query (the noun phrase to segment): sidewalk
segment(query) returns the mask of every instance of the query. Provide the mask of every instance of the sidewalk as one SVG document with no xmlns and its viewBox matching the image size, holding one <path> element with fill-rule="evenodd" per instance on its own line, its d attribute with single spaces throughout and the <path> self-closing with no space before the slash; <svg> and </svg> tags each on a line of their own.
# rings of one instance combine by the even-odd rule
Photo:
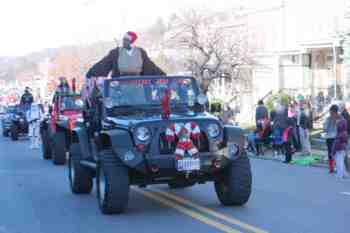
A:
<svg viewBox="0 0 350 233">
<path fill-rule="evenodd" d="M 313 149 L 311 154 L 313 155 L 309 156 L 306 156 L 299 152 L 293 154 L 293 158 L 291 164 L 292 165 L 304 166 L 315 167 L 327 168 L 327 160 L 328 162 L 327 152 L 323 150 L 319 150 Z M 279 155 L 275 156 L 272 151 L 268 151 L 263 155 L 256 156 L 255 154 L 254 154 L 250 152 L 247 153 L 250 158 L 256 159 L 269 160 L 279 162 L 283 162 L 284 160 L 284 155 Z"/>
</svg>

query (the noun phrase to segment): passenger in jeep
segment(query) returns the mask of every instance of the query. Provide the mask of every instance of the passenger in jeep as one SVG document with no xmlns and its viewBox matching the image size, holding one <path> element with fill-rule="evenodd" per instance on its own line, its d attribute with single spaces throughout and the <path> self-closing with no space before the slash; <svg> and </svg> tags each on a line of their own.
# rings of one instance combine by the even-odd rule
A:
<svg viewBox="0 0 350 233">
<path fill-rule="evenodd" d="M 96 77 L 107 77 L 112 70 L 111 76 L 114 77 L 134 75 L 165 75 L 165 72 L 158 67 L 148 56 L 145 50 L 139 47 L 136 47 L 134 44 L 137 38 L 136 33 L 128 31 L 124 36 L 122 42 L 122 47 L 118 47 L 110 51 L 109 54 L 90 68 L 86 75 L 87 78 Z"/>
</svg>

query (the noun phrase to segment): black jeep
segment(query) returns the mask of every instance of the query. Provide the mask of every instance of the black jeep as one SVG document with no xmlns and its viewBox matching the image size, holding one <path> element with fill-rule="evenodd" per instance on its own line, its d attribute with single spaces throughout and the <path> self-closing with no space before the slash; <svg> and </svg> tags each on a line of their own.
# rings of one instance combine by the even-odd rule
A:
<svg viewBox="0 0 350 233">
<path fill-rule="evenodd" d="M 213 181 L 218 198 L 223 205 L 244 205 L 250 197 L 252 181 L 250 162 L 244 150 L 244 136 L 242 130 L 236 127 L 223 125 L 217 118 L 205 111 L 207 98 L 200 91 L 196 82 L 192 77 L 148 76 L 115 78 L 103 81 L 103 85 L 95 88 L 90 97 L 83 112 L 84 118 L 74 130 L 73 143 L 70 148 L 69 159 L 69 179 L 72 192 L 78 194 L 91 192 L 93 185 L 93 178 L 96 178 L 97 196 L 100 209 L 105 214 L 121 213 L 125 210 L 128 204 L 130 184 L 142 187 L 153 184 L 167 184 L 172 188 L 181 188 Z"/>
<path fill-rule="evenodd" d="M 9 125 L 9 130 L 10 136 L 13 141 L 17 141 L 19 137 L 20 136 L 24 136 L 28 134 L 29 130 L 29 125 L 26 116 L 26 112 L 28 108 L 28 107 L 20 105 L 16 105 L 15 109 L 11 115 Z"/>
</svg>

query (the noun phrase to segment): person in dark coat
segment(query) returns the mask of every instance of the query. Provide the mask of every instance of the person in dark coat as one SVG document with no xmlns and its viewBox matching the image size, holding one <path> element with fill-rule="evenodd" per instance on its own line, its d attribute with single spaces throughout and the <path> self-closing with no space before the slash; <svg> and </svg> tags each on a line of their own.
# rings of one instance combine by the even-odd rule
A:
<svg viewBox="0 0 350 233">
<path fill-rule="evenodd" d="M 107 77 L 111 71 L 112 72 L 111 76 L 114 77 L 136 75 L 166 75 L 164 71 L 159 68 L 149 57 L 144 49 L 134 46 L 134 42 L 136 41 L 137 37 L 136 33 L 128 31 L 123 38 L 123 43 L 122 47 L 118 47 L 110 51 L 108 55 L 103 58 L 98 62 L 90 68 L 86 75 L 87 78 L 96 77 Z"/>
<path fill-rule="evenodd" d="M 264 104 L 263 100 L 259 100 L 258 103 L 258 105 L 256 109 L 255 120 L 256 118 L 256 125 L 258 128 L 258 123 L 261 119 L 262 120 L 268 119 L 269 115 L 268 117 L 268 110 Z"/>
<path fill-rule="evenodd" d="M 59 78 L 59 84 L 56 89 L 54 94 L 53 101 L 51 102 L 55 102 L 57 97 L 58 97 L 59 94 L 68 93 L 70 92 L 70 88 L 67 80 L 66 77 L 62 76 L 60 77 Z"/>
<path fill-rule="evenodd" d="M 34 99 L 32 94 L 30 92 L 30 88 L 28 87 L 26 87 L 23 95 L 21 96 L 20 105 L 25 106 L 23 105 L 28 105 L 30 106 L 33 102 Z"/>
<path fill-rule="evenodd" d="M 271 113 L 271 120 L 273 123 L 273 127 L 278 129 L 283 130 L 288 127 L 288 112 L 287 108 L 280 103 L 276 103 L 275 106 L 274 110 Z"/>
</svg>

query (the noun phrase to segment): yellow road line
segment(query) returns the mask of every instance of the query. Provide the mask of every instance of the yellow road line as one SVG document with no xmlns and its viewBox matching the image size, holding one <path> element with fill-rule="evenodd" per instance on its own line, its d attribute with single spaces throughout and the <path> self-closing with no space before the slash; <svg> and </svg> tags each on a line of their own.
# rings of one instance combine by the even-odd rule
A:
<svg viewBox="0 0 350 233">
<path fill-rule="evenodd" d="M 202 212 L 210 215 L 227 222 L 238 226 L 244 229 L 254 233 L 269 233 L 266 231 L 258 228 L 242 222 L 237 219 L 225 215 L 215 211 L 206 207 L 201 206 L 197 204 L 183 198 L 172 193 L 162 191 L 158 190 L 152 190 L 152 192 L 156 193 L 163 196 L 173 200 L 179 203 L 190 206 Z"/>
<path fill-rule="evenodd" d="M 240 231 L 236 230 L 231 227 L 211 219 L 199 213 L 188 208 L 182 206 L 175 202 L 166 199 L 154 193 L 136 188 L 132 188 L 134 191 L 146 197 L 162 204 L 169 207 L 173 208 L 182 213 L 202 222 L 215 228 L 221 231 L 228 233 L 241 233 Z"/>
</svg>

